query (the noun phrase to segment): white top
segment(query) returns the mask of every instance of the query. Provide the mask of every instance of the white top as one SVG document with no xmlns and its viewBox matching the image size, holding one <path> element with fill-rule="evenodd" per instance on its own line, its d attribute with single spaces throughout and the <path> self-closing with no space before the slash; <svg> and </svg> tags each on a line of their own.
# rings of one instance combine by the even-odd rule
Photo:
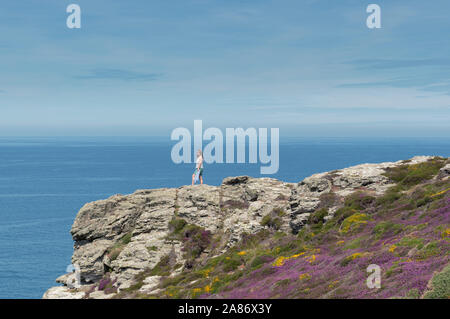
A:
<svg viewBox="0 0 450 319">
<path fill-rule="evenodd" d="M 203 165 L 202 156 L 199 156 L 198 158 L 197 156 L 196 165 L 197 163 L 196 168 L 203 168 Z M 201 166 L 200 164 L 201 162 Z"/>
</svg>

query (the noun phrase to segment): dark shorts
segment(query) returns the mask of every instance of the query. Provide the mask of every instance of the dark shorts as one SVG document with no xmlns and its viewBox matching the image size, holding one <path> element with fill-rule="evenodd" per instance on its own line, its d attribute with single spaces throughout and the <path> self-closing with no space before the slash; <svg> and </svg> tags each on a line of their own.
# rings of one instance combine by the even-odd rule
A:
<svg viewBox="0 0 450 319">
<path fill-rule="evenodd" d="M 199 176 L 202 176 L 203 174 L 203 168 L 200 168 Z M 194 174 L 198 173 L 197 172 L 197 167 L 194 171 Z"/>
</svg>

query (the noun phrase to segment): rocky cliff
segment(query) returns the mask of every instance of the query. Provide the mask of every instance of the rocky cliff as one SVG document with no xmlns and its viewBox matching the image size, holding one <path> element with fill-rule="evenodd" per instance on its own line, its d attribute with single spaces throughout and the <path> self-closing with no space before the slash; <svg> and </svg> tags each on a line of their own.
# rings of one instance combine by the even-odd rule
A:
<svg viewBox="0 0 450 319">
<path fill-rule="evenodd" d="M 287 183 L 269 178 L 227 177 L 220 186 L 197 185 L 170 189 L 140 190 L 130 195 L 116 195 L 107 199 L 86 204 L 79 212 L 71 229 L 74 242 L 73 264 L 76 271 L 56 279 L 62 286 L 50 288 L 43 298 L 180 298 L 201 297 L 210 298 L 281 297 L 285 298 L 356 297 L 404 297 L 411 293 L 418 297 L 433 292 L 432 275 L 448 276 L 448 248 L 450 230 L 449 185 L 450 164 L 448 159 L 420 156 L 404 161 L 375 164 L 364 164 L 339 170 L 313 175 L 297 183 Z M 389 283 L 384 289 L 372 290 L 365 288 L 365 267 L 370 264 L 379 264 L 384 271 L 383 280 Z M 419 268 L 421 281 L 409 289 L 399 283 L 406 279 L 400 276 L 408 267 Z"/>
</svg>

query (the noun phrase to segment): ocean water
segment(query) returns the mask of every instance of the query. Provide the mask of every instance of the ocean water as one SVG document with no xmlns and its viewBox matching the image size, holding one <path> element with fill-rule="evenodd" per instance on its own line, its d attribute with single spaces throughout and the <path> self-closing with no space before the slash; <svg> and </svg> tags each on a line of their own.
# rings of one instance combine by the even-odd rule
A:
<svg viewBox="0 0 450 319">
<path fill-rule="evenodd" d="M 106 198 L 114 194 L 126 194 L 145 188 L 176 187 L 190 183 L 194 164 L 173 164 L 169 156 L 173 142 L 163 139 L 122 137 L 112 138 L 0 138 L 0 298 L 41 298 L 46 289 L 55 285 L 54 280 L 65 271 L 70 262 L 73 244 L 69 231 L 78 210 L 87 202 Z M 409 158 L 415 155 L 436 155 L 448 157 L 450 153 L 450 139 L 400 138 L 395 139 L 321 138 L 283 139 L 280 144 L 280 167 L 278 173 L 271 176 L 288 182 L 297 182 L 314 173 L 333 170 L 367 162 L 395 161 Z M 259 176 L 259 164 L 214 164 L 205 166 L 204 178 L 207 184 L 219 185 L 224 177 L 242 175 Z"/>
</svg>

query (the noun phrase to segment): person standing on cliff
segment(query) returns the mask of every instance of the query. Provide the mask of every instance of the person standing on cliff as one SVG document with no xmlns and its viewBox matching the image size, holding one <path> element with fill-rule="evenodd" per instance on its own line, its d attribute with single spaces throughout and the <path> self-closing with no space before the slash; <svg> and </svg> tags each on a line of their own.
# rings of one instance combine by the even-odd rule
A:
<svg viewBox="0 0 450 319">
<path fill-rule="evenodd" d="M 196 167 L 194 172 L 192 176 L 192 184 L 193 186 L 196 181 L 196 174 L 198 174 L 198 177 L 200 181 L 200 184 L 203 184 L 203 176 L 202 178 L 203 172 L 203 158 L 202 151 L 199 149 L 197 152 Z"/>
</svg>

